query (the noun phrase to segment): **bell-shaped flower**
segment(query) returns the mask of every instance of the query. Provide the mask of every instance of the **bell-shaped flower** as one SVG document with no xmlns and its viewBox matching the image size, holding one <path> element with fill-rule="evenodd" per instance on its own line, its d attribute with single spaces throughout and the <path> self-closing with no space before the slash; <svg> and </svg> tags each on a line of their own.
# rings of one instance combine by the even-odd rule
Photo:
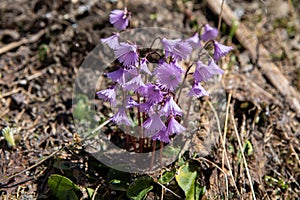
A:
<svg viewBox="0 0 300 200">
<path fill-rule="evenodd" d="M 110 120 L 117 124 L 118 125 L 123 125 L 130 126 L 132 125 L 132 121 L 127 117 L 126 111 L 124 107 L 120 107 L 113 117 L 112 116 Z"/>
<path fill-rule="evenodd" d="M 111 11 L 109 18 L 110 23 L 117 29 L 120 30 L 124 30 L 128 26 L 129 20 L 131 15 L 130 12 L 128 12 L 126 8 L 123 10 L 115 10 Z"/>
<path fill-rule="evenodd" d="M 171 118 L 169 120 L 167 130 L 166 129 L 167 135 L 179 134 L 185 131 L 187 129 L 179 123 L 172 115 Z"/>
<path fill-rule="evenodd" d="M 218 30 L 216 28 L 209 26 L 211 25 L 206 24 L 204 27 L 204 32 L 201 36 L 201 38 L 203 41 L 207 41 L 215 39 L 218 35 Z"/>
<path fill-rule="evenodd" d="M 140 67 L 141 71 L 142 71 L 150 75 L 152 75 L 152 74 L 147 65 L 148 60 L 146 58 L 143 58 L 142 57 L 140 66 L 141 68 Z"/>
<path fill-rule="evenodd" d="M 190 96 L 194 97 L 199 98 L 203 96 L 209 96 L 208 92 L 203 88 L 199 82 L 196 82 L 193 86 L 192 88 L 187 95 Z"/>
<path fill-rule="evenodd" d="M 163 89 L 167 89 L 168 90 L 173 91 L 178 87 L 180 82 L 181 82 L 184 71 L 175 63 L 171 62 L 172 63 L 164 63 L 158 66 L 158 67 L 155 71 L 155 73 L 157 77 L 157 82 Z"/>
<path fill-rule="evenodd" d="M 109 103 L 113 106 L 117 105 L 116 104 L 116 93 L 114 85 L 113 87 L 109 88 L 110 89 L 103 90 L 96 92 L 96 94 L 99 99 L 103 99 L 105 101 L 111 102 Z"/>
<path fill-rule="evenodd" d="M 136 76 L 129 81 L 130 82 L 125 83 L 124 88 L 129 91 L 130 90 L 134 91 L 140 87 L 142 86 L 146 86 L 145 85 L 142 79 L 141 74 L 137 75 L 139 76 Z"/>
<path fill-rule="evenodd" d="M 140 90 L 141 94 L 148 99 L 147 102 L 151 104 L 155 104 L 161 102 L 163 99 L 163 93 L 158 86 L 150 83 L 151 84 L 147 84 L 143 89 L 144 90 Z"/>
<path fill-rule="evenodd" d="M 126 101 L 126 108 L 130 108 L 139 106 L 139 105 L 131 96 L 127 96 Z"/>
<path fill-rule="evenodd" d="M 182 116 L 182 112 L 181 108 L 177 105 L 175 101 L 174 101 L 172 96 L 170 96 L 165 103 L 160 112 L 162 114 L 166 116 L 173 115 L 173 116 L 177 115 Z"/>
<path fill-rule="evenodd" d="M 122 68 L 120 68 L 116 70 L 105 74 L 107 77 L 116 82 L 117 82 L 122 85 L 121 83 L 125 82 L 123 81 L 124 69 Z"/>
<path fill-rule="evenodd" d="M 165 38 L 162 39 L 162 44 L 165 51 L 166 56 L 171 56 L 176 60 L 180 60 L 185 59 L 192 53 L 192 49 L 191 45 L 187 42 L 186 41 L 182 41 L 179 39 L 173 40 L 169 40 Z"/>
<path fill-rule="evenodd" d="M 233 50 L 233 48 L 229 46 L 226 46 L 221 44 L 216 41 L 214 41 L 214 53 L 213 57 L 216 62 L 222 57 L 226 55 L 232 50 Z"/>
<path fill-rule="evenodd" d="M 212 59 L 211 59 L 208 66 L 204 64 L 200 61 L 199 60 L 196 64 L 196 68 L 195 71 L 193 75 L 196 82 L 206 81 L 212 77 L 213 76 L 217 74 L 222 74 L 225 72 L 220 68 L 218 67 Z"/>
<path fill-rule="evenodd" d="M 166 133 L 166 128 L 163 129 L 154 134 L 151 138 L 153 140 L 158 140 L 165 143 L 170 143 L 171 141 L 167 132 Z"/>
<path fill-rule="evenodd" d="M 189 43 L 193 49 L 196 49 L 203 46 L 201 45 L 198 32 L 196 32 L 193 36 L 185 40 L 185 41 Z"/>
<path fill-rule="evenodd" d="M 133 44 L 129 44 L 127 43 L 121 42 L 119 46 L 116 48 L 114 53 L 115 53 L 116 58 L 126 67 L 135 66 L 137 63 L 138 59 L 137 46 Z"/>
<path fill-rule="evenodd" d="M 149 116 L 149 117 L 143 124 L 144 130 L 145 128 L 145 133 L 147 136 L 151 136 L 161 130 L 167 127 L 165 125 L 162 121 L 160 117 L 157 113 L 153 113 L 153 114 Z"/>
<path fill-rule="evenodd" d="M 111 36 L 106 38 L 101 39 L 101 42 L 108 45 L 111 49 L 116 49 L 119 45 L 119 33 L 115 33 Z"/>
</svg>

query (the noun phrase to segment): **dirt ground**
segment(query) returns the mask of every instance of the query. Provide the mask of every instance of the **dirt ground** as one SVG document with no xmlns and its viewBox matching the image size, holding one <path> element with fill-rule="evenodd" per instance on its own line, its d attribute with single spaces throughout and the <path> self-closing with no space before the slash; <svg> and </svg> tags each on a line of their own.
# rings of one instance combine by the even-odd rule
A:
<svg viewBox="0 0 300 200">
<path fill-rule="evenodd" d="M 105 175 L 110 170 L 101 166 L 80 144 L 73 121 L 72 95 L 75 76 L 81 64 L 90 51 L 99 43 L 100 39 L 108 36 L 113 29 L 109 22 L 109 12 L 116 8 L 123 9 L 123 1 L 95 0 L 0 0 L 0 129 L 9 126 L 14 134 L 16 146 L 10 147 L 0 133 L 0 199 L 55 199 L 46 182 L 51 174 L 60 174 L 69 178 L 82 188 L 78 195 L 83 199 L 89 199 L 83 188 L 97 188 L 99 199 L 126 199 L 123 193 L 110 187 Z M 213 142 L 206 136 L 204 144 L 200 136 L 194 140 L 196 150 L 207 159 L 198 161 L 203 172 L 198 181 L 207 189 L 202 199 L 221 199 L 226 187 L 224 180 L 224 172 L 227 177 L 231 199 L 252 199 L 251 184 L 257 199 L 300 199 L 300 112 L 299 108 L 300 74 L 300 2 L 296 0 L 272 0 L 268 1 L 250 0 L 246 1 L 226 0 L 231 13 L 236 16 L 246 29 L 237 29 L 243 31 L 247 30 L 258 39 L 258 45 L 254 46 L 240 39 L 245 33 L 237 31 L 235 36 L 229 37 L 231 29 L 226 20 L 224 12 L 221 27 L 221 41 L 234 47 L 235 51 L 220 64 L 226 72 L 221 81 L 223 91 L 229 104 L 229 111 L 224 110 L 223 115 L 228 117 L 227 124 L 221 126 L 226 129 L 225 142 L 228 162 L 224 161 L 224 154 L 222 142 Z M 208 23 L 217 27 L 219 17 L 213 9 L 209 1 L 190 0 L 170 0 L 164 1 L 136 0 L 127 2 L 127 7 L 132 13 L 131 27 L 161 27 L 168 28 L 192 35 L 196 28 Z M 155 190 L 149 193 L 147 199 L 161 199 L 161 192 Z M 239 150 L 239 139 L 241 140 L 247 165 L 245 166 Z M 184 199 L 184 195 L 178 189 L 173 191 Z M 200 109 L 200 115 L 205 115 L 205 109 Z M 166 195 L 164 199 L 173 199 L 172 195 Z M 203 128 L 203 134 L 207 135 L 208 129 Z M 216 166 L 223 168 L 221 173 Z M 249 180 L 250 175 L 253 185 Z"/>
</svg>

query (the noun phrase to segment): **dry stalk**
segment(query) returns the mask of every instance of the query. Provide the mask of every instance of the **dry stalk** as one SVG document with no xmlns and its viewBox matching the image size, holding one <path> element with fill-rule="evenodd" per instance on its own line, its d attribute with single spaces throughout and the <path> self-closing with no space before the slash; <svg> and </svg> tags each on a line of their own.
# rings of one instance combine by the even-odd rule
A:
<svg viewBox="0 0 300 200">
<path fill-rule="evenodd" d="M 236 135 L 238 142 L 240 150 L 242 157 L 246 172 L 249 182 L 250 187 L 251 189 L 252 195 L 254 200 L 256 200 L 255 192 L 254 189 L 252 180 L 248 166 L 246 159 L 244 154 L 243 147 L 238 131 L 233 114 L 233 110 L 231 107 L 230 117 L 231 115 L 231 120 L 233 124 L 234 128 L 234 131 Z"/>
<path fill-rule="evenodd" d="M 217 122 L 218 130 L 221 140 L 221 141 L 223 148 L 223 153 L 226 159 L 227 164 L 229 169 L 229 172 L 233 182 L 235 188 L 239 195 L 240 193 L 235 182 L 234 176 L 233 175 L 232 170 L 227 154 L 225 143 L 226 138 L 223 138 L 221 131 L 220 123 L 219 118 L 216 111 L 210 101 L 208 101 L 208 103 L 212 110 L 215 116 Z M 224 165 L 222 161 L 222 169 L 224 172 Z M 228 119 L 228 111 L 226 114 L 226 115 Z M 227 128 L 227 122 L 226 124 L 226 130 Z M 230 98 L 228 101 L 230 102 Z M 230 96 L 231 98 L 231 95 Z M 229 103 L 228 104 L 229 106 Z"/>
</svg>

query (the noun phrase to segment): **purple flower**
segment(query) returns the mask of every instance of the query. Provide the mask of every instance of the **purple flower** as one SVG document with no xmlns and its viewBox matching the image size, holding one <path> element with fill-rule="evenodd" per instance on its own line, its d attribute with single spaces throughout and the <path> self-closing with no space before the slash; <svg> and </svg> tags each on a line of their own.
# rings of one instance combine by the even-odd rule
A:
<svg viewBox="0 0 300 200">
<path fill-rule="evenodd" d="M 165 115 L 165 116 L 174 115 L 172 116 L 178 115 L 182 116 L 182 111 L 180 107 L 177 105 L 175 101 L 174 101 L 172 96 L 171 95 L 165 103 L 164 106 L 161 111 L 161 113 Z"/>
<path fill-rule="evenodd" d="M 157 113 L 155 113 L 151 115 L 150 116 L 143 124 L 144 129 L 145 127 L 145 133 L 149 136 L 150 136 L 156 133 L 161 130 L 165 129 L 166 127 L 162 121 L 160 117 Z"/>
<path fill-rule="evenodd" d="M 229 51 L 233 50 L 233 48 L 229 46 L 226 46 L 221 44 L 216 41 L 214 41 L 214 53 L 213 57 L 216 62 L 222 57 L 229 53 Z"/>
<path fill-rule="evenodd" d="M 141 95 L 142 95 L 148 98 L 147 102 L 151 104 L 155 104 L 161 102 L 163 99 L 163 93 L 157 85 L 149 84 L 147 84 L 145 88 L 142 90 L 141 91 Z"/>
<path fill-rule="evenodd" d="M 182 41 L 179 39 L 173 40 L 169 40 L 165 38 L 163 38 L 162 41 L 163 47 L 165 51 L 167 57 L 168 56 L 173 56 L 175 60 L 180 60 L 185 59 L 191 54 L 192 50 L 192 48 L 188 42 Z"/>
<path fill-rule="evenodd" d="M 145 85 L 142 79 L 141 74 L 139 74 L 139 75 L 133 78 L 128 82 L 124 85 L 124 88 L 127 90 L 131 90 L 135 91 L 137 89 L 142 86 L 146 86 Z"/>
<path fill-rule="evenodd" d="M 124 125 L 131 126 L 132 124 L 131 120 L 127 117 L 126 112 L 124 107 L 120 107 L 116 114 L 111 118 L 111 122 L 112 121 L 117 124 L 120 125 Z"/>
<path fill-rule="evenodd" d="M 120 30 L 124 30 L 128 25 L 128 24 L 130 17 L 130 12 L 128 12 L 126 8 L 123 10 L 115 10 L 111 11 L 110 16 L 110 22 L 116 29 Z"/>
<path fill-rule="evenodd" d="M 167 135 L 178 134 L 179 134 L 185 131 L 187 129 L 181 125 L 177 121 L 172 115 L 170 119 L 171 120 L 169 120 L 167 129 L 166 131 Z"/>
<path fill-rule="evenodd" d="M 147 68 L 147 64 L 148 60 L 146 58 L 142 58 L 141 60 L 141 64 L 140 68 L 141 66 L 141 71 L 142 71 L 150 75 L 152 75 L 152 74 L 148 67 Z"/>
<path fill-rule="evenodd" d="M 187 42 L 186 42 L 180 41 L 182 42 L 178 42 L 175 46 L 172 52 L 171 52 L 176 60 L 178 59 L 179 60 L 185 59 L 192 53 L 192 49 L 191 45 Z"/>
<path fill-rule="evenodd" d="M 140 104 L 139 105 L 139 110 L 142 112 L 148 113 L 148 112 L 152 111 L 152 109 L 153 103 L 145 102 Z"/>
<path fill-rule="evenodd" d="M 108 45 L 111 49 L 116 49 L 119 45 L 119 39 L 118 41 L 119 37 L 119 33 L 114 33 L 113 35 L 107 38 L 105 38 L 101 39 L 101 42 Z"/>
<path fill-rule="evenodd" d="M 181 41 L 180 39 L 170 40 L 169 40 L 165 38 L 163 38 L 161 42 L 162 42 L 163 47 L 166 53 L 166 56 L 168 56 L 171 51 L 173 51 L 174 48 L 177 43 Z"/>
<path fill-rule="evenodd" d="M 212 40 L 216 38 L 218 35 L 218 31 L 217 29 L 210 26 L 211 25 L 206 24 L 204 28 L 205 29 L 203 34 L 201 35 L 201 39 L 204 41 Z"/>
<path fill-rule="evenodd" d="M 193 36 L 185 40 L 185 41 L 189 43 L 193 49 L 197 49 L 198 47 L 202 47 L 202 45 L 201 45 L 198 32 L 196 32 Z"/>
<path fill-rule="evenodd" d="M 224 72 L 223 70 L 218 67 L 212 59 L 211 59 L 208 66 L 204 64 L 200 61 L 197 62 L 195 71 L 193 75 L 196 82 L 206 81 L 212 77 L 214 75 L 219 74 L 223 74 Z"/>
<path fill-rule="evenodd" d="M 211 59 L 209 61 L 208 67 L 209 67 L 211 71 L 213 71 L 214 74 L 222 74 L 225 72 L 213 61 L 215 60 Z"/>
<path fill-rule="evenodd" d="M 166 133 L 166 128 L 163 129 L 154 134 L 151 138 L 153 140 L 158 140 L 162 142 L 167 143 L 171 142 L 171 141 L 167 132 Z"/>
<path fill-rule="evenodd" d="M 127 95 L 126 104 L 126 108 L 130 108 L 135 107 L 140 105 L 132 98 L 133 97 L 128 96 Z"/>
<path fill-rule="evenodd" d="M 157 83 L 160 84 L 163 89 L 169 89 L 167 90 L 173 91 L 177 88 L 182 78 L 183 70 L 177 65 L 176 64 L 171 62 L 170 64 L 166 63 L 159 65 L 155 72 L 157 76 Z"/>
<path fill-rule="evenodd" d="M 105 90 L 103 90 L 96 92 L 96 96 L 97 95 L 99 99 L 103 99 L 105 101 L 111 102 L 109 103 L 113 106 L 117 105 L 116 104 L 116 94 L 115 87 L 110 88 Z"/>
<path fill-rule="evenodd" d="M 120 62 L 124 64 L 124 66 L 129 67 L 133 65 L 134 66 L 136 65 L 138 60 L 137 47 L 136 45 L 132 45 L 127 43 L 123 43 L 123 41 L 115 50 L 115 55 L 118 59 Z"/>
<path fill-rule="evenodd" d="M 203 96 L 209 96 L 208 92 L 203 88 L 199 82 L 196 82 L 193 86 L 192 88 L 187 95 L 190 96 L 194 97 L 199 98 Z"/>
<path fill-rule="evenodd" d="M 108 73 L 106 73 L 106 76 L 114 81 L 119 83 L 120 85 L 123 81 L 122 78 L 123 80 L 124 70 L 123 68 L 120 68 L 116 70 Z"/>
</svg>

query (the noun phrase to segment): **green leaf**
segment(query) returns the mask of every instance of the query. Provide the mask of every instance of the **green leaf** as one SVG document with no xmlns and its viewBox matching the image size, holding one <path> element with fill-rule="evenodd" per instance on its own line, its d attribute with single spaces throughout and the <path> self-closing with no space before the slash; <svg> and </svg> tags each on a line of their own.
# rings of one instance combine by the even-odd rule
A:
<svg viewBox="0 0 300 200">
<path fill-rule="evenodd" d="M 45 44 L 43 44 L 39 46 L 38 49 L 38 53 L 40 62 L 44 62 L 46 60 L 47 56 L 48 55 L 50 51 L 49 47 Z"/>
<path fill-rule="evenodd" d="M 124 172 L 112 169 L 110 169 L 107 175 L 107 180 L 110 184 L 110 187 L 115 190 L 124 191 L 126 191 L 128 188 L 131 181 L 131 174 L 129 173 Z"/>
<path fill-rule="evenodd" d="M 177 182 L 180 187 L 184 192 L 187 200 L 198 200 L 201 192 L 202 192 L 202 188 L 196 183 L 197 173 L 197 171 L 191 169 L 191 168 L 188 163 L 179 168 L 177 175 L 175 177 Z"/>
<path fill-rule="evenodd" d="M 126 191 L 128 187 L 129 184 L 127 184 L 129 183 L 118 179 L 114 179 L 109 182 L 112 189 L 122 191 Z"/>
<path fill-rule="evenodd" d="M 75 118 L 75 119 L 80 121 L 80 123 L 82 123 L 90 120 L 91 118 L 91 110 L 88 103 L 88 97 L 84 95 L 78 95 L 77 99 L 77 103 L 76 103 L 74 108 L 73 115 Z"/>
<path fill-rule="evenodd" d="M 75 190 L 68 190 L 66 191 L 59 191 L 55 193 L 55 197 L 56 196 L 58 200 L 78 200 L 78 198 L 75 192 L 73 191 Z"/>
<path fill-rule="evenodd" d="M 63 176 L 57 174 L 53 174 L 49 177 L 48 182 L 48 184 L 51 190 L 55 193 L 62 191 L 63 192 L 71 190 L 80 190 L 78 186 L 75 184 L 69 179 Z"/>
<path fill-rule="evenodd" d="M 166 184 L 170 182 L 175 176 L 175 174 L 176 172 L 174 167 L 172 171 L 165 171 L 162 175 L 158 180 L 158 182 L 160 182 L 162 184 Z"/>
<path fill-rule="evenodd" d="M 127 194 L 126 192 L 128 198 L 130 198 L 134 200 L 142 200 L 146 198 L 148 192 L 152 190 L 153 188 L 153 184 L 152 186 L 153 181 L 151 177 L 147 176 L 144 176 L 137 179 L 137 180 L 130 184 L 129 189 L 128 187 Z"/>
<path fill-rule="evenodd" d="M 10 127 L 6 127 L 2 129 L 2 133 L 9 147 L 12 147 L 16 145 L 15 142 L 14 136 L 12 135 L 14 135 L 13 131 Z"/>
<path fill-rule="evenodd" d="M 166 146 L 163 150 L 163 156 L 170 158 L 175 157 L 177 157 L 180 152 L 181 149 L 179 147 L 169 146 L 170 145 Z"/>
<path fill-rule="evenodd" d="M 94 194 L 95 190 L 91 188 L 87 188 L 87 191 L 89 198 L 92 198 L 93 194 Z"/>
<path fill-rule="evenodd" d="M 247 140 L 244 146 L 244 149 L 249 157 L 250 156 L 253 154 L 253 147 L 250 141 L 248 140 Z"/>
</svg>

